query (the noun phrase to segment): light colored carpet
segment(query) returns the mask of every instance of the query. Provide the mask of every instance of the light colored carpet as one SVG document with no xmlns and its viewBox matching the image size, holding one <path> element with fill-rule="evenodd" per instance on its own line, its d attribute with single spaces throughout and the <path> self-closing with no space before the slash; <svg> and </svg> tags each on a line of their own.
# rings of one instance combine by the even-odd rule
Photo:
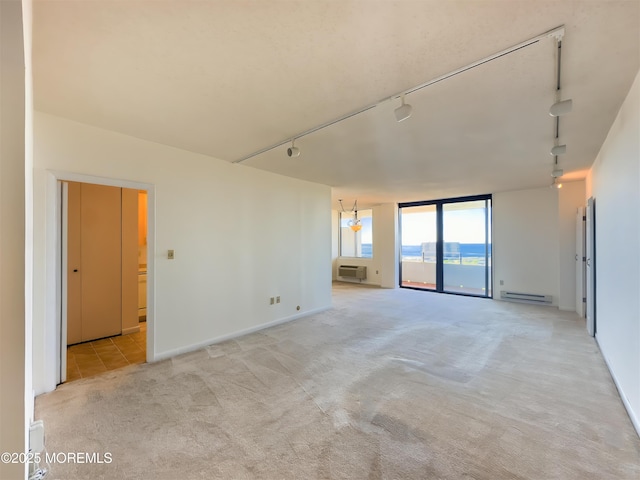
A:
<svg viewBox="0 0 640 480">
<path fill-rule="evenodd" d="M 640 441 L 626 413 L 595 342 L 586 334 L 583 320 L 552 308 L 406 290 L 390 290 L 335 284 L 333 310 L 155 364 L 135 366 L 66 384 L 36 400 L 36 416 L 45 420 L 47 451 L 112 453 L 111 464 L 53 464 L 48 478 L 73 479 L 331 479 L 419 478 L 424 479 L 640 479 Z"/>
</svg>

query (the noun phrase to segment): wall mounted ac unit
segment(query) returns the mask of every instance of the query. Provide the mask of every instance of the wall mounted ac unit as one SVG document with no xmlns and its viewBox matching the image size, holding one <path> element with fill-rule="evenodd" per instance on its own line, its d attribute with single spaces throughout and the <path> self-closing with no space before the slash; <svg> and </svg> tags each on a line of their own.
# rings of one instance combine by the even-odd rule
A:
<svg viewBox="0 0 640 480">
<path fill-rule="evenodd" d="M 340 265 L 338 269 L 338 276 L 345 278 L 352 278 L 362 280 L 366 279 L 366 272 L 367 266 Z"/>
</svg>

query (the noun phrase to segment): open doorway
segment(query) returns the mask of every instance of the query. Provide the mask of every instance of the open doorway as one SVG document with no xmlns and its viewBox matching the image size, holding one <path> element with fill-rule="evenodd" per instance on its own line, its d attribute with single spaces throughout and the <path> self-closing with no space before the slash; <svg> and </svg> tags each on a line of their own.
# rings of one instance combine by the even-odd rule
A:
<svg viewBox="0 0 640 480">
<path fill-rule="evenodd" d="M 61 361 L 60 382 L 72 381 L 130 365 L 145 362 L 147 357 L 147 216 L 147 192 L 118 186 L 68 181 L 62 181 L 61 186 L 61 267 L 62 272 L 61 299 Z"/>
</svg>

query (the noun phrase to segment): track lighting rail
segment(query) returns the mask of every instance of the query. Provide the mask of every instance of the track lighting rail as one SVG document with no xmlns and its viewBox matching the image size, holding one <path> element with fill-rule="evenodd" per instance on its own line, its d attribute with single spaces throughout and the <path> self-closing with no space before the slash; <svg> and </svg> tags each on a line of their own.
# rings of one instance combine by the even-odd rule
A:
<svg viewBox="0 0 640 480">
<path fill-rule="evenodd" d="M 234 161 L 231 163 L 238 164 L 271 150 L 330 126 L 348 119 L 372 109 L 388 101 L 392 101 L 464 72 L 514 52 L 532 45 L 546 38 L 551 37 L 561 40 L 565 31 L 564 24 L 541 34 L 519 43 L 486 57 L 450 72 L 413 87 L 385 98 L 377 102 L 354 111 L 335 119 L 299 133 Z"/>
</svg>

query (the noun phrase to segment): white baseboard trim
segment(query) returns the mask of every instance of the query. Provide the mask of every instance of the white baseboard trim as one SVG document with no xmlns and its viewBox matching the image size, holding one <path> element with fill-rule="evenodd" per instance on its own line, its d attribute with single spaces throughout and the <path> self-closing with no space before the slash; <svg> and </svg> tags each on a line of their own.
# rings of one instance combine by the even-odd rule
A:
<svg viewBox="0 0 640 480">
<path fill-rule="evenodd" d="M 131 327 L 124 329 L 122 329 L 122 333 L 120 334 L 124 335 L 128 334 L 137 333 L 140 331 L 140 328 L 138 324 L 137 326 Z"/>
<path fill-rule="evenodd" d="M 559 311 L 568 312 L 573 312 L 577 314 L 575 307 L 576 306 L 570 307 L 558 306 Z"/>
<path fill-rule="evenodd" d="M 153 362 L 164 360 L 182 354 L 191 352 L 219 343 L 272 327 L 325 311 L 331 309 L 331 305 L 319 308 L 303 312 L 252 327 L 210 339 L 183 347 L 154 354 Z"/>
<path fill-rule="evenodd" d="M 640 437 L 640 420 L 637 416 L 632 407 L 627 397 L 622 389 L 612 368 L 607 358 L 598 341 L 597 335 L 596 333 L 595 339 L 599 349 L 616 387 L 623 404 L 634 427 L 639 437 Z"/>
<path fill-rule="evenodd" d="M 371 282 L 366 280 L 364 281 L 360 281 L 356 279 L 351 279 L 343 277 L 338 277 L 338 279 L 334 282 L 349 284 L 362 285 L 378 287 L 382 286 L 378 283 Z"/>
</svg>

